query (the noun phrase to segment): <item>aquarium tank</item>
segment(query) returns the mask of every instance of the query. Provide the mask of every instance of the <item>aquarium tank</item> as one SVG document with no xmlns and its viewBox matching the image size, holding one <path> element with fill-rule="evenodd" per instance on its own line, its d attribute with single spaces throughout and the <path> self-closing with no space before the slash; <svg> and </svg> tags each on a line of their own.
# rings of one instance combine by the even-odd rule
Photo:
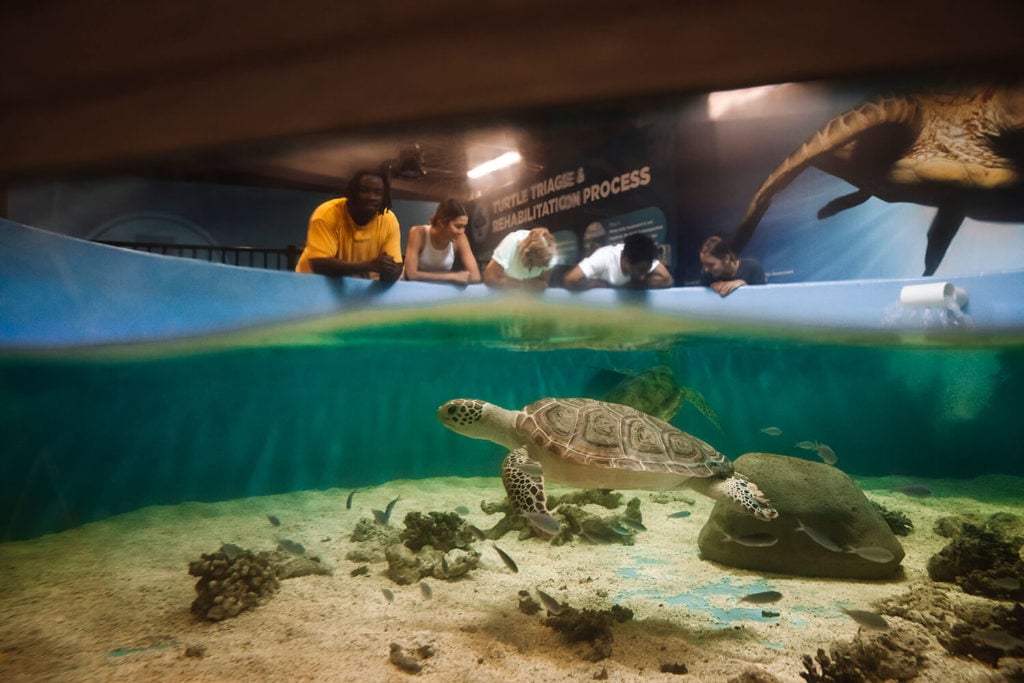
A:
<svg viewBox="0 0 1024 683">
<path fill-rule="evenodd" d="M 123 172 L 35 180 L 8 187 L 0 270 L 0 674 L 6 680 L 396 680 L 415 674 L 446 680 L 539 676 L 552 680 L 669 680 L 688 671 L 708 680 L 1017 680 L 1023 669 L 1024 407 L 1024 89 L 1018 80 L 812 81 L 663 98 L 643 107 L 573 109 L 547 119 L 467 120 L 458 134 L 427 125 L 238 150 L 185 166 L 165 159 Z M 404 256 L 412 226 L 430 226 L 439 202 L 453 197 L 465 207 L 465 235 L 482 273 L 509 234 L 544 226 L 558 245 L 546 288 L 372 280 L 293 272 L 315 208 L 342 195 L 349 177 L 364 166 L 386 174 Z M 572 292 L 564 280 L 580 261 L 635 234 L 648 235 L 674 285 L 664 289 L 606 287 Z M 709 286 L 700 248 L 715 235 L 766 276 L 722 294 Z M 514 152 L 510 165 L 469 178 L 470 169 Z"/>
</svg>

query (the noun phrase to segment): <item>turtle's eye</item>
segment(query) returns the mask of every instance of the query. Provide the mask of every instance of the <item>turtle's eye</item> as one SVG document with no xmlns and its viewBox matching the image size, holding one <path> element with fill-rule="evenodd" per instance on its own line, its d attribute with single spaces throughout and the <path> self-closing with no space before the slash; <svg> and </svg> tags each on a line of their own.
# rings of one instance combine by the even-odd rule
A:
<svg viewBox="0 0 1024 683">
<path fill-rule="evenodd" d="M 457 407 L 453 405 L 452 405 L 448 407 L 447 411 L 448 415 L 452 415 L 457 412 Z"/>
</svg>

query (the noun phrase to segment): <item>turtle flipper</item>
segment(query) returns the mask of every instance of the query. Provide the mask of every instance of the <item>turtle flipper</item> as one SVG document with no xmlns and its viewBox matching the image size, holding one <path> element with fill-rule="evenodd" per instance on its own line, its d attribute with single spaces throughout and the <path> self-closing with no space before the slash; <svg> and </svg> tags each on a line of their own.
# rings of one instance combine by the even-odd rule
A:
<svg viewBox="0 0 1024 683">
<path fill-rule="evenodd" d="M 964 212 L 960 208 L 944 206 L 939 208 L 928 231 L 924 276 L 929 276 L 933 275 L 946 253 L 950 244 L 960 228 L 965 216 Z"/>
<path fill-rule="evenodd" d="M 683 399 L 689 402 L 721 432 L 720 422 L 717 414 L 700 392 L 689 387 L 681 387 Z"/>
<path fill-rule="evenodd" d="M 502 465 L 502 481 L 514 512 L 523 515 L 533 529 L 544 536 L 554 535 L 559 529 L 559 522 L 551 515 L 546 506 L 546 499 L 541 465 L 537 461 L 530 459 L 526 448 L 522 447 L 509 452 Z"/>
<path fill-rule="evenodd" d="M 755 484 L 735 476 L 721 478 L 700 478 L 691 480 L 690 484 L 696 491 L 712 498 L 724 501 L 740 511 L 753 516 L 763 521 L 771 521 L 777 517 L 778 513 L 772 505 L 770 500 L 765 496 Z"/>
</svg>

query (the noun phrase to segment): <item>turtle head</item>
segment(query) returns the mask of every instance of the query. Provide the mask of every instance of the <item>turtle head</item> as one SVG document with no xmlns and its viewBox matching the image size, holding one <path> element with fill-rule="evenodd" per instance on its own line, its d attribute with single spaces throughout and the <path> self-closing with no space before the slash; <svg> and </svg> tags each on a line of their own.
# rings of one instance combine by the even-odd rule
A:
<svg viewBox="0 0 1024 683">
<path fill-rule="evenodd" d="M 507 443 L 511 434 L 515 413 L 481 400 L 460 398 L 447 401 L 438 408 L 437 418 L 445 427 L 470 438 L 491 440 L 503 444 Z"/>
</svg>

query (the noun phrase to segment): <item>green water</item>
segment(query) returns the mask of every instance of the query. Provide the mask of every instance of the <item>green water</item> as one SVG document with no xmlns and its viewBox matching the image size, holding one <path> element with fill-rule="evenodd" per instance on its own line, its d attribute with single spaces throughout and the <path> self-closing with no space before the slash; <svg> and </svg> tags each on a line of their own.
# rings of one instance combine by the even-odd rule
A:
<svg viewBox="0 0 1024 683">
<path fill-rule="evenodd" d="M 443 429 L 435 419 L 436 406 L 453 397 L 475 397 L 517 408 L 543 396 L 601 396 L 624 377 L 612 368 L 641 371 L 667 359 L 679 382 L 702 393 L 721 420 L 721 431 L 688 404 L 671 422 L 706 440 L 731 457 L 758 450 L 816 459 L 816 453 L 794 447 L 799 440 L 819 441 L 834 448 L 841 468 L 853 475 L 970 478 L 983 474 L 1023 474 L 1024 345 L 982 346 L 842 343 L 760 334 L 621 334 L 526 317 L 514 320 L 468 322 L 425 320 L 341 330 L 270 344 L 199 343 L 167 348 L 0 359 L 0 424 L 5 438 L 0 468 L 0 531 L 3 539 L 30 537 L 147 505 L 219 500 L 299 490 L 365 486 L 393 480 L 445 476 L 496 476 L 504 451 L 492 443 L 467 439 Z M 766 426 L 781 429 L 781 436 L 764 435 Z"/>
</svg>

